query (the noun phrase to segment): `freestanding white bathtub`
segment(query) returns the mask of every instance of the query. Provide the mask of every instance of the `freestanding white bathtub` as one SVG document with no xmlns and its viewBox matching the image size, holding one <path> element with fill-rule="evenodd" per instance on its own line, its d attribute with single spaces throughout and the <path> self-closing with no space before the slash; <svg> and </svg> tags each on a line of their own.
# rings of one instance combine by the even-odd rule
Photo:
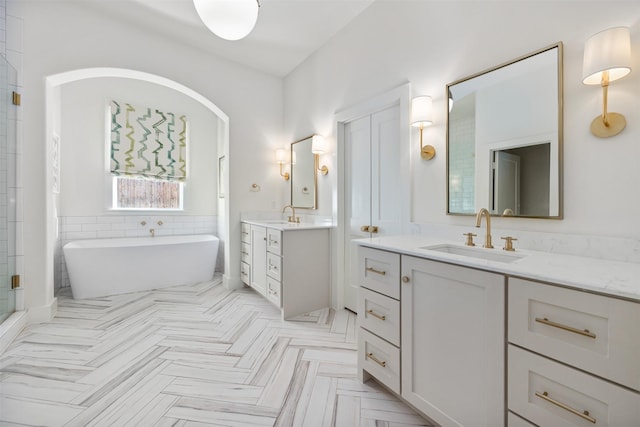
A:
<svg viewBox="0 0 640 427">
<path fill-rule="evenodd" d="M 186 236 L 170 236 L 85 240 L 73 241 L 64 245 L 63 251 L 74 299 L 83 299 L 149 290 L 184 284 L 192 284 L 212 279 L 216 263 L 219 239 L 211 235 L 188 235 Z"/>
</svg>

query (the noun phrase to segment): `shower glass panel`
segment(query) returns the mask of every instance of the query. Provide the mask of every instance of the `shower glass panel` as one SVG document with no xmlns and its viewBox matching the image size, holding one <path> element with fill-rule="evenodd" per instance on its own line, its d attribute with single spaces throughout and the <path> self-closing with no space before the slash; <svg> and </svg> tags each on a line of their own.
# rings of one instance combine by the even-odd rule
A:
<svg viewBox="0 0 640 427">
<path fill-rule="evenodd" d="M 9 315 L 15 311 L 15 293 L 11 288 L 11 278 L 15 273 L 16 200 L 16 182 L 15 178 L 16 168 L 16 108 L 13 104 L 13 93 L 17 88 L 17 72 L 7 61 L 4 57 L 0 56 L 0 322 L 4 321 Z"/>
</svg>

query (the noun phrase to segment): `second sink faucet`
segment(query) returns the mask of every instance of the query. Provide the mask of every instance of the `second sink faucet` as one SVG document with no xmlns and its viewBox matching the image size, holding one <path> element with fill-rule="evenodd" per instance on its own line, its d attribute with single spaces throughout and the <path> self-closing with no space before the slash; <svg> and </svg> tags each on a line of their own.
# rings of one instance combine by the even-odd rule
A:
<svg viewBox="0 0 640 427">
<path fill-rule="evenodd" d="M 481 226 L 482 216 L 485 216 L 486 220 L 486 230 L 485 241 L 483 247 L 486 248 L 494 248 L 491 241 L 491 222 L 490 215 L 489 211 L 485 208 L 481 208 L 478 212 L 476 216 L 476 222 L 475 227 L 480 228 Z"/>
<path fill-rule="evenodd" d="M 291 205 L 287 205 L 283 207 L 282 213 L 284 213 L 287 208 L 291 208 L 292 212 L 292 215 L 288 217 L 288 222 L 296 223 L 300 223 L 300 218 L 295 216 L 295 208 Z"/>
</svg>

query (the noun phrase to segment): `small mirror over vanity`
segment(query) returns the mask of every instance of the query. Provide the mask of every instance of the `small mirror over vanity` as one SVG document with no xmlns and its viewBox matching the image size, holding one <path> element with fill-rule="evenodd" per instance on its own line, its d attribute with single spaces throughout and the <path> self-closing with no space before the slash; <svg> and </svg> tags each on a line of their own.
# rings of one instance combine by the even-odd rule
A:
<svg viewBox="0 0 640 427">
<path fill-rule="evenodd" d="M 291 144 L 291 205 L 296 208 L 317 209 L 317 196 L 316 192 L 317 186 L 317 176 L 315 168 L 315 158 L 312 149 L 312 143 L 313 137 L 311 136 L 295 142 Z"/>
<path fill-rule="evenodd" d="M 471 215 L 486 206 L 493 215 L 544 218 L 562 218 L 562 44 L 558 43 L 522 57 L 447 85 L 449 104 L 447 131 L 447 214 Z"/>
</svg>

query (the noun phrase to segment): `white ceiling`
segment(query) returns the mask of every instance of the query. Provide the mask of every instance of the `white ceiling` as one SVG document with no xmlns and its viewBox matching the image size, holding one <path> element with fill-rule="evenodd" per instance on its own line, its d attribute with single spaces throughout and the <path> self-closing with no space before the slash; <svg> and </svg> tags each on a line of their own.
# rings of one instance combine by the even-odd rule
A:
<svg viewBox="0 0 640 427">
<path fill-rule="evenodd" d="M 101 13 L 106 13 L 130 22 L 148 31 L 160 33 L 205 51 L 277 76 L 285 76 L 370 5 L 375 0 L 260 0 L 261 5 L 257 23 L 252 33 L 243 40 L 235 41 L 227 41 L 219 38 L 209 31 L 200 20 L 191 0 L 94 0 L 86 2 L 99 9 Z"/>
</svg>

